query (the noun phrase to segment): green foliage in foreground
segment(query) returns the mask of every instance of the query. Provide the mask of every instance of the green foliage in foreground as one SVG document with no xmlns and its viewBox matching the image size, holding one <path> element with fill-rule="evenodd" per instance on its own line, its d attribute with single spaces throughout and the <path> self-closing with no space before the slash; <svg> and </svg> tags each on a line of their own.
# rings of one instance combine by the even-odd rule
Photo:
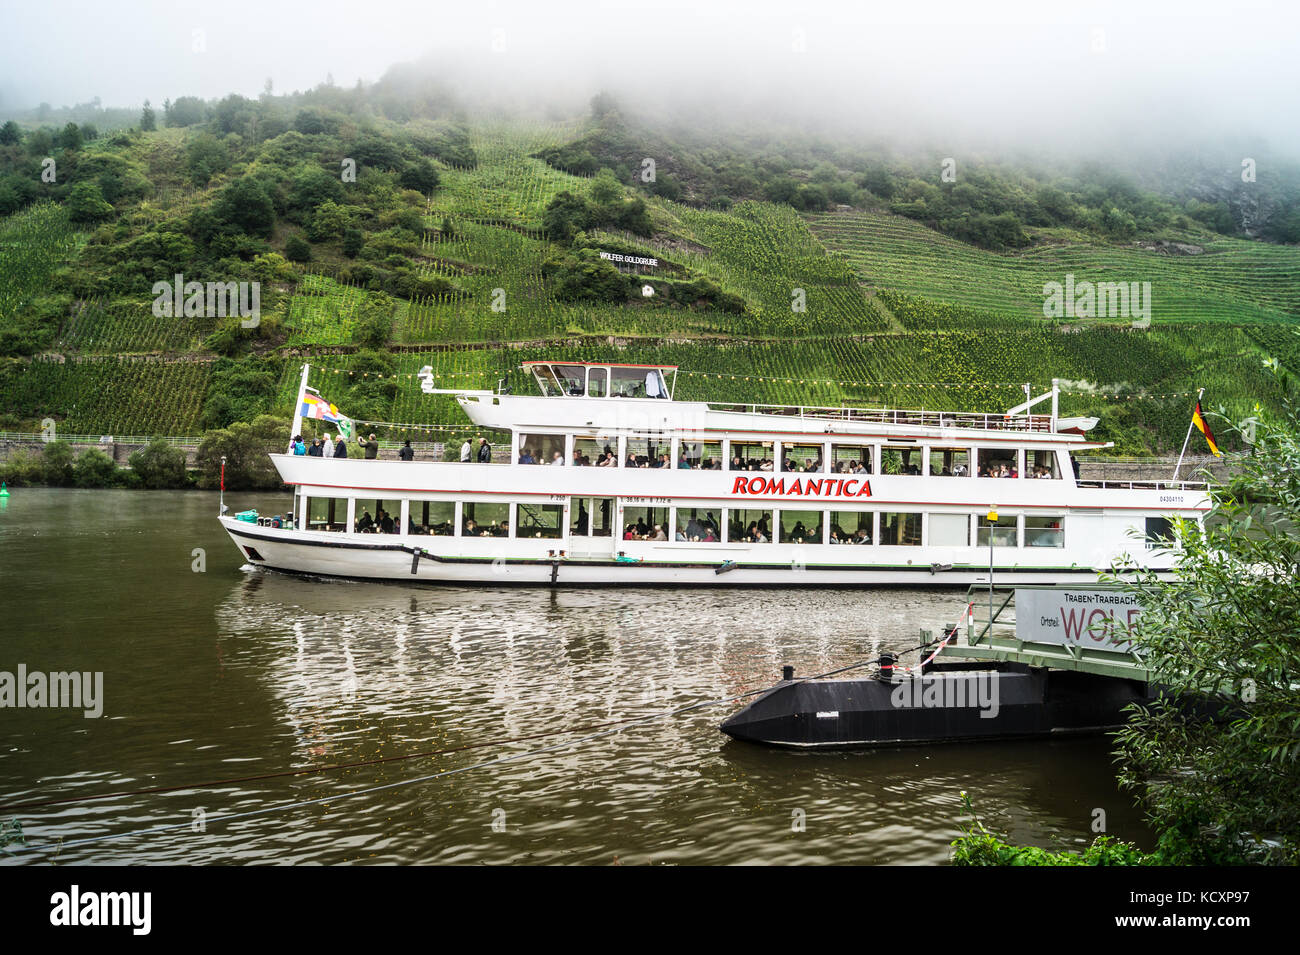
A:
<svg viewBox="0 0 1300 955">
<path fill-rule="evenodd" d="M 1295 677 L 1300 664 L 1300 520 L 1300 387 L 1275 365 L 1285 396 L 1282 416 L 1261 415 L 1240 422 L 1234 430 L 1253 441 L 1246 451 L 1227 454 L 1233 475 L 1227 485 L 1211 486 L 1212 510 L 1203 524 L 1180 520 L 1173 526 L 1178 578 L 1171 581 L 1131 564 L 1117 566 L 1111 576 L 1139 599 L 1142 610 L 1132 635 L 1165 695 L 1153 704 L 1133 707 L 1130 722 L 1116 734 L 1120 785 L 1136 795 L 1157 835 L 1157 850 L 1147 855 L 1126 844 L 1099 838 L 1082 856 L 1007 845 L 976 820 L 954 844 L 953 862 L 962 865 L 1154 864 L 1171 865 L 1298 864 L 1300 852 L 1300 686 Z"/>
<path fill-rule="evenodd" d="M 1167 860 L 1177 864 L 1296 864 L 1300 859 L 1300 717 L 1300 591 L 1300 407 L 1296 382 L 1275 366 L 1287 395 L 1283 417 L 1263 415 L 1240 422 L 1233 430 L 1254 437 L 1249 451 L 1227 455 L 1234 468 L 1229 484 L 1210 488 L 1213 508 L 1203 527 L 1183 520 L 1175 528 L 1180 584 L 1160 579 L 1133 566 L 1120 568 L 1144 608 L 1134 632 L 1149 665 L 1175 700 L 1212 699 L 1221 709 L 1219 722 L 1189 718 L 1173 705 L 1144 706 L 1116 737 L 1122 785 L 1140 796 Z"/>
<path fill-rule="evenodd" d="M 1082 853 L 1066 850 L 1054 851 L 1032 846 L 1015 846 L 1004 842 L 986 828 L 976 815 L 969 795 L 964 792 L 960 795 L 972 821 L 970 825 L 963 826 L 963 836 L 953 842 L 952 864 L 956 866 L 1131 866 L 1159 864 L 1157 857 L 1143 852 L 1130 843 L 1120 841 L 1108 836 L 1099 836 Z"/>
</svg>

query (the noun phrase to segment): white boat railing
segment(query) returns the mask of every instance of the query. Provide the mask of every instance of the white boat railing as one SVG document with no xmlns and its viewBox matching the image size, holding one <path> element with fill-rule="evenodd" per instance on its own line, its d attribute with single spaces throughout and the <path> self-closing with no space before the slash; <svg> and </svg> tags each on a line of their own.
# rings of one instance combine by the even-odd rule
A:
<svg viewBox="0 0 1300 955">
<path fill-rule="evenodd" d="M 1140 480 L 1130 481 L 1076 480 L 1076 486 L 1083 488 L 1125 489 L 1134 490 L 1174 490 L 1203 491 L 1209 488 L 1208 482 Z"/>
<path fill-rule="evenodd" d="M 844 407 L 751 404 L 738 404 L 706 402 L 710 410 L 737 413 L 777 415 L 781 416 L 914 427 L 943 428 L 967 428 L 987 430 L 1051 433 L 1051 415 L 1010 415 L 994 413 L 893 409 L 871 409 Z"/>
</svg>

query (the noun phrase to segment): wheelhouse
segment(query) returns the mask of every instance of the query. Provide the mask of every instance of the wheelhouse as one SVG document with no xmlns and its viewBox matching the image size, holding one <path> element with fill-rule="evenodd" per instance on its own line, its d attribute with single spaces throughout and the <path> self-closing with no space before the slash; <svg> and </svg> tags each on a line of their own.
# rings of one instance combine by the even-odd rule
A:
<svg viewBox="0 0 1300 955">
<path fill-rule="evenodd" d="M 672 399 L 675 386 L 677 366 L 604 363 L 570 363 L 534 361 L 523 363 L 523 367 L 532 373 L 543 396 L 548 397 L 624 398 L 655 398 Z"/>
</svg>

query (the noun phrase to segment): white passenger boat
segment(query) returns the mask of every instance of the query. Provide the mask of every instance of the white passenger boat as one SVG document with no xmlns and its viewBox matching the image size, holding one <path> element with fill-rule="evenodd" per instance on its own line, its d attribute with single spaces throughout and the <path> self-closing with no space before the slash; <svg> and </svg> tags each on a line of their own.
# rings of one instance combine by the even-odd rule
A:
<svg viewBox="0 0 1300 955">
<path fill-rule="evenodd" d="M 490 463 L 469 462 L 364 460 L 271 455 L 281 477 L 295 490 L 293 521 L 273 528 L 222 515 L 223 525 L 249 564 L 312 575 L 461 584 L 792 586 L 965 586 L 994 579 L 998 583 L 1090 583 L 1124 553 L 1153 570 L 1170 571 L 1174 556 L 1161 544 L 1175 515 L 1198 520 L 1209 507 L 1204 484 L 1188 482 L 1091 482 L 1078 480 L 1072 454 L 1109 445 L 1086 440 L 1087 419 L 1057 419 L 1057 388 L 1004 413 L 733 405 L 674 400 L 676 370 L 673 366 L 528 362 L 540 394 L 435 389 L 427 368 L 421 375 L 424 393 L 451 395 L 490 443 Z M 1030 410 L 1050 399 L 1050 415 Z"/>
</svg>

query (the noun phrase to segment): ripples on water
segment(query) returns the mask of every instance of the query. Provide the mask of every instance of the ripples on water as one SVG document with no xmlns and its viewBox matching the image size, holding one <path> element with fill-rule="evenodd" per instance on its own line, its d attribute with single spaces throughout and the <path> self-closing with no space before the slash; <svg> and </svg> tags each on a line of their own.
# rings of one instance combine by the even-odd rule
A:
<svg viewBox="0 0 1300 955">
<path fill-rule="evenodd" d="M 215 499 L 198 493 L 19 491 L 0 515 L 0 551 L 17 597 L 0 649 L 0 669 L 104 670 L 106 715 L 94 721 L 63 710 L 0 710 L 0 802 L 217 780 L 457 747 L 651 714 L 771 684 L 787 662 L 806 675 L 874 656 L 882 646 L 915 646 L 917 630 L 955 620 L 964 601 L 961 592 L 457 589 L 310 580 L 245 568 L 214 520 Z M 1111 834 L 1146 841 L 1126 797 L 1116 792 L 1106 739 L 930 747 L 851 753 L 794 753 L 731 742 L 715 729 L 732 705 L 698 710 L 549 753 L 386 791 L 223 823 L 216 816 L 323 797 L 463 767 L 563 741 L 563 736 L 328 773 L 18 812 L 31 845 L 189 822 L 202 806 L 207 826 L 63 848 L 57 859 L 70 862 L 740 863 L 939 863 L 957 832 L 960 790 L 971 791 L 985 821 L 1021 841 L 1053 846 L 1089 840 L 1092 808 L 1105 808 Z M 206 573 L 191 571 L 195 547 L 206 550 Z M 238 500 L 282 510 L 284 498 Z M 806 830 L 793 831 L 796 810 L 806 818 Z"/>
</svg>

